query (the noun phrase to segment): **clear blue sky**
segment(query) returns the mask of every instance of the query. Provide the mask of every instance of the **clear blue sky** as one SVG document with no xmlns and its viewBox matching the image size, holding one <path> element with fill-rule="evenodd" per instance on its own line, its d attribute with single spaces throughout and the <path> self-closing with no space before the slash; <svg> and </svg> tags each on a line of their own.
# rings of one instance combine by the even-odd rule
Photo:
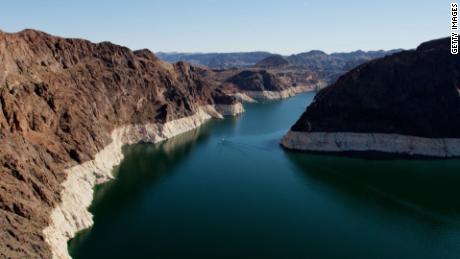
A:
<svg viewBox="0 0 460 259">
<path fill-rule="evenodd" d="M 424 41 L 449 35 L 450 1 L 446 0 L 357 0 L 353 1 L 339 0 L 230 0 L 226 1 L 212 0 L 132 0 L 128 1 L 106 0 L 80 0 L 76 1 L 58 0 L 12 0 L 2 2 L 0 9 L 0 30 L 14 32 L 27 28 L 39 29 L 59 36 L 85 38 L 95 42 L 109 41 L 135 49 L 148 48 L 154 51 L 205 52 L 218 52 L 263 50 L 285 54 L 296 53 L 320 48 L 326 52 L 400 48 L 413 48 Z"/>
</svg>

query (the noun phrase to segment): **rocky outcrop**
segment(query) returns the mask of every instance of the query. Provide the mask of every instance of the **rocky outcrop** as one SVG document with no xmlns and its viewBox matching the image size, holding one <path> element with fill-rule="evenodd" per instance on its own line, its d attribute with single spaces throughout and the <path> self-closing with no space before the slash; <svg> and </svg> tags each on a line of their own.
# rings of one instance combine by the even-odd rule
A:
<svg viewBox="0 0 460 259">
<path fill-rule="evenodd" d="M 280 91 L 288 88 L 288 85 L 283 82 L 272 73 L 265 70 L 253 71 L 249 70 L 245 70 L 228 79 L 227 78 L 227 82 L 237 85 L 240 90 L 245 91 Z"/>
<path fill-rule="evenodd" d="M 0 258 L 35 258 L 67 257 L 66 242 L 76 231 L 91 224 L 91 215 L 85 210 L 91 201 L 93 185 L 111 178 L 110 169 L 122 159 L 120 149 L 121 145 L 139 142 L 156 142 L 196 127 L 211 117 L 221 117 L 242 111 L 241 102 L 218 89 L 216 85 L 202 77 L 199 69 L 182 62 L 175 64 L 168 64 L 156 58 L 154 54 L 147 50 L 132 51 L 127 48 L 106 42 L 96 44 L 82 39 L 67 39 L 32 30 L 27 30 L 17 33 L 0 33 L 0 147 Z"/>
<path fill-rule="evenodd" d="M 287 74 L 275 74 L 267 70 L 245 70 L 227 79 L 227 82 L 235 86 L 238 90 L 238 91 L 246 96 L 250 99 L 267 99 L 269 100 L 274 99 L 287 98 L 302 92 L 315 90 L 316 87 L 324 84 L 313 76 L 315 75 L 305 75 L 302 79 L 303 81 L 299 83 L 297 79 L 297 75 Z"/>
<path fill-rule="evenodd" d="M 344 75 L 334 84 L 319 92 L 312 103 L 283 139 L 282 144 L 285 148 L 309 151 L 344 152 L 362 152 L 375 151 L 379 152 L 436 157 L 460 157 L 460 98 L 459 94 L 460 82 L 460 57 L 450 54 L 450 40 L 446 38 L 424 43 L 414 50 L 399 53 L 366 63 Z"/>
<path fill-rule="evenodd" d="M 280 55 L 272 55 L 274 56 L 270 56 L 258 62 L 254 65 L 255 67 L 268 69 L 269 68 L 278 68 L 287 66 L 289 63 L 287 59 Z"/>
</svg>

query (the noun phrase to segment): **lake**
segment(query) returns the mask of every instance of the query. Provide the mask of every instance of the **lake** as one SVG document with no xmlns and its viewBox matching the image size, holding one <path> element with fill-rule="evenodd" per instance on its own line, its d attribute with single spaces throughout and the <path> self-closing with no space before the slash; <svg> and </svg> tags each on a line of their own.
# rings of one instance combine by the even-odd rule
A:
<svg viewBox="0 0 460 259">
<path fill-rule="evenodd" d="M 78 234 L 68 245 L 72 258 L 460 258 L 460 160 L 370 160 L 284 151 L 278 144 L 281 138 L 313 99 L 314 93 L 304 93 L 290 99 L 245 105 L 246 113 L 237 117 L 210 121 L 200 128 L 155 145 L 143 144 L 124 147 L 125 158 L 115 170 L 116 180 L 96 187 L 94 201 L 90 209 L 94 216 L 95 223 L 93 227 Z"/>
</svg>

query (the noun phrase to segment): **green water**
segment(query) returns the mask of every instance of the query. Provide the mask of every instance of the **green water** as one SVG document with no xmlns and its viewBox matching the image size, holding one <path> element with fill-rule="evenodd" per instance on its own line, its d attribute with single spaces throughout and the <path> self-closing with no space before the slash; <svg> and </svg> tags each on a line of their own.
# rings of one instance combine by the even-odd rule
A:
<svg viewBox="0 0 460 259">
<path fill-rule="evenodd" d="M 69 252 L 75 258 L 460 258 L 460 161 L 407 161 L 401 160 L 375 161 L 288 152 L 278 147 L 279 140 L 311 101 L 314 95 L 308 93 L 283 101 L 246 105 L 247 112 L 241 117 L 212 121 L 198 129 L 157 145 L 142 144 L 125 147 L 126 158 L 115 172 L 116 180 L 97 187 L 94 203 L 90 209 L 95 216 L 95 226 L 81 233 L 69 243 Z"/>
</svg>

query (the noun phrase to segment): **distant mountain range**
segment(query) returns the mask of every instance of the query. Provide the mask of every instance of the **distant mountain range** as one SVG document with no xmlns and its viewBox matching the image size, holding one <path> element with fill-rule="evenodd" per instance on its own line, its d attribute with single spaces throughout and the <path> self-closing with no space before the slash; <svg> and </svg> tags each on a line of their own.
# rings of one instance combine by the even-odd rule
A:
<svg viewBox="0 0 460 259">
<path fill-rule="evenodd" d="M 225 69 L 237 67 L 240 68 L 250 67 L 254 65 L 261 60 L 274 54 L 267 52 L 245 52 L 223 53 L 175 53 L 177 52 L 169 53 L 159 52 L 155 55 L 166 62 L 174 63 L 180 61 L 185 61 L 190 63 L 194 65 L 203 66 L 214 69 Z"/>
<path fill-rule="evenodd" d="M 246 68 L 255 68 L 297 71 L 301 71 L 315 73 L 323 80 L 328 83 L 332 83 L 341 75 L 355 67 L 368 61 L 398 52 L 402 51 L 402 49 L 396 49 L 387 51 L 382 50 L 374 51 L 367 51 L 357 50 L 359 51 L 336 53 L 328 54 L 319 50 L 314 50 L 307 52 L 285 56 L 274 54 L 267 52 L 248 52 L 226 53 L 168 53 L 160 52 L 155 54 L 162 60 L 172 63 L 180 61 L 185 61 L 195 65 L 207 67 L 213 69 Z"/>
<path fill-rule="evenodd" d="M 289 65 L 317 72 L 319 77 L 329 83 L 333 83 L 339 76 L 359 65 L 371 60 L 379 58 L 402 51 L 402 49 L 395 49 L 387 51 L 382 50 L 374 51 L 363 51 L 361 50 L 350 52 L 326 54 L 326 53 L 318 50 L 287 56 L 286 59 L 289 63 Z"/>
</svg>

